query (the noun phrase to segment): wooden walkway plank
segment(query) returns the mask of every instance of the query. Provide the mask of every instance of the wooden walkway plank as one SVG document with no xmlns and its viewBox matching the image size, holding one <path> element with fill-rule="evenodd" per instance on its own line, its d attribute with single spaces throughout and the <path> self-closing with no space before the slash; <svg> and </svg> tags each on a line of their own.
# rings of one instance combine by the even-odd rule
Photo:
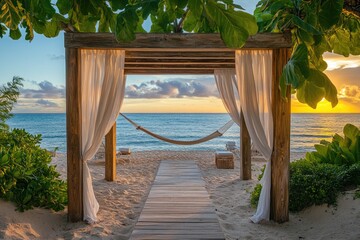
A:
<svg viewBox="0 0 360 240">
<path fill-rule="evenodd" d="M 194 161 L 187 160 L 183 161 L 161 161 L 160 166 L 147 200 L 140 216 L 132 234 L 131 239 L 135 240 L 140 239 L 224 239 L 215 211 L 205 187 L 205 183 L 201 176 L 201 173 Z"/>
</svg>

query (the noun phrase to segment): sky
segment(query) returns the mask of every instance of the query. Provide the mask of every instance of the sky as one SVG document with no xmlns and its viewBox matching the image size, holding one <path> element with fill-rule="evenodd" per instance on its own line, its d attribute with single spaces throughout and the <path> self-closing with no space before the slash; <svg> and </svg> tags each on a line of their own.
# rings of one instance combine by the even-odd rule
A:
<svg viewBox="0 0 360 240">
<path fill-rule="evenodd" d="M 14 41 L 7 36 L 0 38 L 0 86 L 10 81 L 15 75 L 24 78 L 24 86 L 21 90 L 21 94 L 13 112 L 65 112 L 65 53 L 63 32 L 58 37 L 49 39 L 37 34 L 32 42 L 28 42 L 23 38 Z M 210 75 L 131 75 L 127 77 L 126 95 L 121 112 L 176 112 L 221 113 L 226 112 L 216 88 L 214 77 Z M 298 102 L 293 95 L 292 102 L 292 113 L 360 113 L 360 56 L 345 57 L 329 53 L 325 53 L 324 57 L 328 64 L 327 74 L 335 85 L 338 91 L 339 104 L 335 108 L 331 108 L 331 104 L 326 101 L 320 102 L 316 110 Z M 249 13 L 253 11 L 257 0 L 238 1 Z"/>
</svg>

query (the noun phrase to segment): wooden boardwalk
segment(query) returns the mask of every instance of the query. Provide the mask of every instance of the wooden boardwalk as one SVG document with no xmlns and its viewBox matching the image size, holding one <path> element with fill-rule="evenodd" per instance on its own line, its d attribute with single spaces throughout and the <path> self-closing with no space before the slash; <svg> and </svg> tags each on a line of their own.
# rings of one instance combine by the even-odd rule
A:
<svg viewBox="0 0 360 240">
<path fill-rule="evenodd" d="M 158 172 L 142 212 L 132 234 L 131 239 L 135 240 L 141 239 L 224 239 L 216 214 L 208 194 L 205 188 L 205 183 L 197 166 L 194 161 L 161 161 Z"/>
</svg>

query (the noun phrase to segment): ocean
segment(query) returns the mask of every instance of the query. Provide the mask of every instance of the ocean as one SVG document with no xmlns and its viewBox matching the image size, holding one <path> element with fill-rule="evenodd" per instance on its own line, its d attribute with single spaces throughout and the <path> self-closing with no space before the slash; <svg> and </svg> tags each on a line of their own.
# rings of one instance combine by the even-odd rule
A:
<svg viewBox="0 0 360 240">
<path fill-rule="evenodd" d="M 228 114 L 159 114 L 126 114 L 129 118 L 151 131 L 168 138 L 180 140 L 192 140 L 197 139 L 209 134 L 223 126 L 230 118 Z M 334 133 L 338 133 L 342 135 L 342 130 L 346 123 L 351 123 L 360 127 L 360 114 L 292 114 L 291 119 L 291 151 L 296 152 L 305 152 L 314 150 L 314 144 L 319 143 L 323 139 L 330 140 Z M 142 132 L 137 130 L 128 122 L 119 116 L 117 120 L 117 148 L 122 147 L 129 148 L 133 151 L 152 150 L 177 150 L 181 151 L 192 150 L 223 150 L 227 141 L 235 141 L 238 148 L 239 146 L 239 128 L 234 124 L 223 136 L 198 145 L 186 146 L 175 145 L 160 141 Z M 25 113 L 21 114 L 16 114 L 7 122 L 11 128 L 23 128 L 33 134 L 42 134 L 42 139 L 41 146 L 49 150 L 58 148 L 58 152 L 66 152 L 66 118 L 65 114 L 44 114 Z"/>
</svg>

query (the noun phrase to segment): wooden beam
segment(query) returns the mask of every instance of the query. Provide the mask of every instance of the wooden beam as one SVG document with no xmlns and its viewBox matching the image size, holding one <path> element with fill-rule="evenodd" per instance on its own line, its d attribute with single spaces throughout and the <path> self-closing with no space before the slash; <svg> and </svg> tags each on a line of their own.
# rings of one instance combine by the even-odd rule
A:
<svg viewBox="0 0 360 240">
<path fill-rule="evenodd" d="M 271 161 L 271 167 L 272 171 L 271 178 L 271 183 L 272 187 L 271 192 L 271 205 L 270 218 L 278 223 L 282 223 L 289 220 L 289 174 L 290 152 L 290 132 L 291 110 L 291 90 L 288 86 L 286 97 L 287 97 L 287 101 L 282 98 L 279 86 L 280 77 L 284 66 L 287 62 L 291 55 L 290 49 L 275 49 L 273 52 L 273 68 L 272 72 L 273 84 L 273 95 L 272 99 L 273 103 L 274 139 L 273 146 L 273 151 Z"/>
<path fill-rule="evenodd" d="M 250 180 L 251 178 L 251 139 L 248 130 L 246 126 L 244 117 L 242 111 L 241 114 L 241 121 L 240 134 L 241 138 L 240 143 L 240 149 L 241 153 L 240 166 L 241 170 L 240 171 L 240 179 L 243 180 Z"/>
<path fill-rule="evenodd" d="M 208 58 L 215 59 L 235 59 L 235 56 L 234 51 L 221 51 L 217 52 L 199 51 L 201 50 L 194 52 L 181 52 L 173 50 L 174 51 L 169 51 L 165 52 L 163 51 L 159 52 L 153 51 L 152 52 L 146 51 L 127 51 L 126 54 L 126 59 L 134 59 L 132 58 L 139 59 L 210 59 Z"/>
<path fill-rule="evenodd" d="M 140 64 L 147 65 L 190 65 L 188 64 L 195 65 L 203 65 L 207 64 L 212 65 L 216 64 L 220 65 L 229 64 L 235 64 L 235 58 L 231 59 L 215 59 L 211 58 L 203 59 L 195 59 L 187 58 L 175 59 L 169 58 L 171 59 L 161 58 L 159 59 L 155 58 L 151 59 L 147 58 L 143 59 L 144 58 L 129 58 L 125 59 L 125 64 L 128 65 L 133 65 L 131 64 L 140 65 Z"/>
<path fill-rule="evenodd" d="M 116 178 L 116 121 L 110 130 L 106 135 L 105 138 L 105 180 L 110 181 L 114 181 Z"/>
<path fill-rule="evenodd" d="M 235 67 L 235 63 L 231 64 L 232 63 L 218 64 L 209 64 L 203 63 L 197 64 L 195 65 L 190 63 L 186 64 L 164 64 L 158 63 L 143 65 L 145 64 L 131 64 L 125 63 L 125 67 L 124 65 L 125 70 L 130 69 L 150 69 L 148 70 L 155 69 L 175 69 L 173 70 L 180 69 L 188 70 L 193 69 L 211 69 L 226 68 L 230 68 L 234 69 Z"/>
<path fill-rule="evenodd" d="M 136 69 L 125 69 L 125 74 L 128 75 L 149 75 L 154 74 L 159 75 L 163 74 L 167 75 L 172 74 L 181 75 L 194 74 L 199 75 L 212 74 L 214 73 L 214 69 L 185 69 L 187 70 L 181 69 L 138 69 L 134 68 Z"/>
<path fill-rule="evenodd" d="M 166 51 L 173 49 L 177 49 L 180 53 L 182 50 L 191 51 L 199 51 L 199 49 L 205 49 L 208 51 L 234 51 L 225 45 L 219 34 L 210 33 L 192 34 L 194 33 L 180 34 L 172 33 L 164 34 L 160 33 L 156 34 L 152 33 L 142 33 L 136 34 L 136 39 L 131 42 L 118 42 L 113 33 L 65 33 L 65 47 L 85 48 L 114 49 L 114 48 L 128 50 L 154 51 L 154 49 Z M 270 33 L 261 33 L 249 37 L 243 48 L 256 48 L 260 49 L 275 48 L 290 48 L 292 44 L 290 35 Z"/>
<path fill-rule="evenodd" d="M 66 48 L 66 115 L 67 137 L 67 174 L 68 196 L 68 220 L 72 222 L 83 221 L 83 164 L 81 150 L 82 139 L 81 136 L 82 121 L 81 116 L 81 101 L 80 60 L 80 50 L 73 48 Z"/>
</svg>

